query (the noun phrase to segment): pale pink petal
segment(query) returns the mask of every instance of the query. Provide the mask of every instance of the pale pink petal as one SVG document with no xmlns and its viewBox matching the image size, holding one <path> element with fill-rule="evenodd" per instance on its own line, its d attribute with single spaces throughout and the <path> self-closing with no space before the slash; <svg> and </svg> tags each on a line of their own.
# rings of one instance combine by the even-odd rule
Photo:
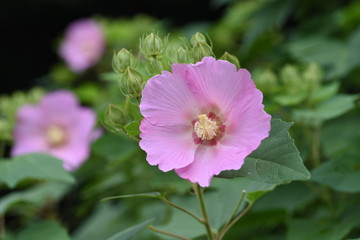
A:
<svg viewBox="0 0 360 240">
<path fill-rule="evenodd" d="M 63 160 L 63 165 L 66 170 L 71 171 L 72 171 L 78 168 L 88 157 L 90 153 L 89 145 L 88 142 L 80 142 L 77 144 L 68 144 L 60 148 L 53 148 L 49 150 L 49 153 L 54 156 L 62 160 Z"/>
<path fill-rule="evenodd" d="M 240 169 L 244 162 L 245 157 L 249 154 L 243 150 L 244 149 L 220 145 L 219 143 L 215 146 L 210 147 L 206 146 L 200 146 L 197 150 L 195 154 L 195 158 L 193 162 L 187 166 L 179 169 L 175 169 L 176 173 L 181 177 L 190 181 L 194 183 L 198 183 L 201 187 L 209 187 L 211 180 L 214 176 L 219 174 L 222 170 L 236 170 Z"/>
<path fill-rule="evenodd" d="M 192 126 L 190 125 L 158 127 L 152 124 L 146 119 L 142 120 L 140 128 L 141 132 L 140 137 L 141 137 L 140 146 L 147 154 L 147 161 L 152 165 L 159 165 L 159 168 L 163 171 L 168 171 L 177 168 L 181 168 L 188 165 L 194 160 L 194 156 L 197 146 L 194 142 L 192 135 Z"/>
<path fill-rule="evenodd" d="M 64 91 L 60 90 L 61 91 L 57 91 L 46 94 L 41 100 L 40 105 L 41 110 L 45 112 L 49 117 L 54 118 L 61 118 L 66 119 L 70 116 L 76 112 L 77 108 L 79 105 L 78 101 L 75 95 L 72 93 L 68 91 Z"/>
<path fill-rule="evenodd" d="M 26 138 L 32 138 L 33 136 L 38 137 L 43 135 L 44 133 L 43 129 L 46 125 L 47 116 L 44 114 L 42 110 L 34 106 L 28 105 L 24 105 L 19 109 L 17 113 L 16 120 L 17 124 L 15 126 L 14 130 L 14 134 L 15 142 L 17 139 Z"/>
<path fill-rule="evenodd" d="M 11 156 L 16 156 L 24 154 L 31 153 L 40 152 L 45 153 L 49 151 L 48 145 L 44 138 L 37 136 L 33 136 L 32 138 L 28 138 L 24 139 L 25 138 L 15 139 L 15 140 L 14 144 L 11 150 Z"/>
<path fill-rule="evenodd" d="M 201 105 L 203 109 L 212 110 L 216 112 L 224 114 L 226 116 L 238 102 L 242 91 L 247 91 L 247 89 L 255 89 L 255 84 L 251 81 L 246 81 L 250 79 L 250 75 L 248 71 L 244 69 L 237 70 L 234 64 L 223 60 L 216 60 L 212 57 L 205 57 L 202 61 L 193 65 L 187 64 L 173 64 L 173 71 L 175 75 L 182 76 L 183 80 L 185 81 L 196 98 L 199 105 Z"/>
<path fill-rule="evenodd" d="M 264 107 L 262 103 L 262 93 L 257 89 L 253 91 L 243 91 L 236 107 L 234 107 L 228 118 L 227 122 L 225 123 L 226 127 L 226 131 L 224 136 L 222 140 L 222 144 L 227 145 L 244 148 L 249 153 L 257 149 L 261 142 L 264 138 L 268 137 L 271 126 L 270 122 L 271 116 L 264 111 Z"/>
<path fill-rule="evenodd" d="M 92 133 L 94 129 L 94 127 L 96 123 L 96 116 L 94 112 L 90 109 L 81 107 L 79 107 L 76 112 L 73 116 L 70 116 L 72 121 L 68 125 L 70 133 L 74 136 L 74 138 L 80 139 L 80 141 L 89 141 L 92 137 Z"/>
<path fill-rule="evenodd" d="M 164 71 L 161 75 L 157 75 L 151 78 L 147 83 L 142 93 L 142 98 L 140 106 L 141 114 L 149 121 L 153 124 L 159 126 L 164 126 L 185 125 L 190 123 L 199 114 L 198 105 L 193 95 L 186 84 L 183 80 L 168 72 Z"/>
</svg>

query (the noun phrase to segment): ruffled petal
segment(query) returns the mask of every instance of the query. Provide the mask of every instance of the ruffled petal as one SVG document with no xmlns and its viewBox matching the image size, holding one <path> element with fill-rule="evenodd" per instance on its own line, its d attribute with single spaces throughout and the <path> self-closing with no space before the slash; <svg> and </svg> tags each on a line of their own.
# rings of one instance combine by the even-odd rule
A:
<svg viewBox="0 0 360 240">
<path fill-rule="evenodd" d="M 163 127 L 155 126 L 145 119 L 142 120 L 140 128 L 141 132 L 140 136 L 142 139 L 140 142 L 140 146 L 147 154 L 147 161 L 152 165 L 159 165 L 159 169 L 165 172 L 173 169 L 180 168 L 188 165 L 194 161 L 195 152 L 198 146 L 195 143 L 192 136 L 192 125 L 184 126 L 169 126 Z"/>
<path fill-rule="evenodd" d="M 187 125 L 199 114 L 196 101 L 193 95 L 184 81 L 171 73 L 164 71 L 161 75 L 156 75 L 148 81 L 142 93 L 142 100 L 140 106 L 141 114 L 149 121 L 153 124 L 159 126 L 164 126 Z"/>
<path fill-rule="evenodd" d="M 264 110 L 264 106 L 262 102 L 263 97 L 261 91 L 255 89 L 251 91 L 245 91 L 241 92 L 241 97 L 238 102 L 238 106 L 234 107 L 228 118 L 228 121 L 225 123 L 226 127 L 226 131 L 224 135 L 223 139 L 221 139 L 222 144 L 235 147 L 244 148 L 248 154 L 258 148 L 262 140 L 269 136 L 269 132 L 271 128 L 270 119 L 271 121 L 271 115 L 267 114 Z"/>
<path fill-rule="evenodd" d="M 173 69 L 174 75 L 181 77 L 186 83 L 196 98 L 197 101 L 201 108 L 208 111 L 209 109 L 218 111 L 225 115 L 230 112 L 233 107 L 237 104 L 241 89 L 255 88 L 254 82 L 248 86 L 249 82 L 245 79 L 250 79 L 250 75 L 248 71 L 244 69 L 237 70 L 234 64 L 223 60 L 216 60 L 212 57 L 205 57 L 202 61 L 193 65 L 187 64 L 174 64 Z"/>
<path fill-rule="evenodd" d="M 211 180 L 214 176 L 219 174 L 222 170 L 236 170 L 240 169 L 244 162 L 244 160 L 247 155 L 243 149 L 220 145 L 210 147 L 204 146 L 200 146 L 197 150 L 195 154 L 195 158 L 193 162 L 187 166 L 179 169 L 175 169 L 176 173 L 181 177 L 190 181 L 194 183 L 198 183 L 201 187 L 209 187 Z"/>
</svg>

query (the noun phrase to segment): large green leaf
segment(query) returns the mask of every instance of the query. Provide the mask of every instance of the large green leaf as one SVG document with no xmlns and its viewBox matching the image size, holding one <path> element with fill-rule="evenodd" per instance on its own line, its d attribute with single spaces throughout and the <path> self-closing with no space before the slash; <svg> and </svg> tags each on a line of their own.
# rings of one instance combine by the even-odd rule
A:
<svg viewBox="0 0 360 240">
<path fill-rule="evenodd" d="M 142 223 L 126 229 L 118 233 L 107 239 L 108 240 L 128 240 L 130 239 L 138 233 L 146 228 L 146 226 L 150 224 L 153 220 L 149 220 Z"/>
<path fill-rule="evenodd" d="M 276 184 L 280 184 L 296 180 L 306 180 L 310 178 L 310 174 L 303 164 L 302 160 L 293 140 L 289 135 L 288 131 L 292 123 L 288 123 L 278 119 L 273 119 L 271 122 L 271 129 L 269 137 L 263 140 L 258 149 L 257 149 L 246 158 L 244 164 L 240 170 L 233 171 L 225 171 L 220 174 L 219 177 L 227 178 L 242 177 L 246 177 L 256 181 Z"/>
<path fill-rule="evenodd" d="M 321 183 L 330 187 L 338 191 L 351 193 L 356 192 L 360 192 L 360 162 L 359 160 L 360 156 L 360 152 L 356 149 L 346 151 L 338 156 L 337 155 L 334 159 L 323 164 L 319 167 L 312 171 L 313 182 L 314 181 Z"/>
<path fill-rule="evenodd" d="M 48 221 L 43 221 L 30 226 L 22 231 L 16 236 L 14 240 L 43 240 L 47 239 L 56 240 L 70 240 L 70 238 L 68 235 L 66 230 L 57 223 L 56 222 Z"/>
<path fill-rule="evenodd" d="M 74 182 L 74 177 L 65 170 L 62 165 L 62 161 L 49 155 L 35 153 L 37 154 L 32 154 L 22 155 L 9 160 L 5 159 L 0 161 L 0 181 L 5 183 L 11 188 L 15 187 L 18 182 L 22 180 L 30 178 L 37 179 L 56 180 L 70 183 Z"/>
<path fill-rule="evenodd" d="M 294 119 L 311 125 L 318 125 L 325 121 L 338 117 L 347 112 L 355 107 L 355 100 L 360 96 L 356 95 L 349 95 L 341 94 L 343 95 L 338 95 L 318 104 L 315 108 L 311 109 L 298 109 L 293 111 Z"/>
</svg>

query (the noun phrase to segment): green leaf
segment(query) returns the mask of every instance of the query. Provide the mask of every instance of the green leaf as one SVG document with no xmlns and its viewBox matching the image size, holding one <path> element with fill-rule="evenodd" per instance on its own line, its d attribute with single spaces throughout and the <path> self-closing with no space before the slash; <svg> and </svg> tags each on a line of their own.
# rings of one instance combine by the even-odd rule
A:
<svg viewBox="0 0 360 240">
<path fill-rule="evenodd" d="M 16 236 L 14 240 L 38 240 L 42 239 L 61 240 L 70 240 L 70 238 L 66 230 L 57 223 L 52 221 L 43 221 L 30 226 L 22 231 Z"/>
<path fill-rule="evenodd" d="M 311 94 L 310 98 L 310 102 L 313 103 L 318 103 L 323 101 L 334 96 L 335 96 L 338 91 L 340 85 L 338 82 L 335 82 L 328 84 L 317 89 Z"/>
<path fill-rule="evenodd" d="M 9 160 L 4 159 L 0 161 L 0 181 L 5 183 L 11 188 L 15 187 L 18 182 L 25 179 L 31 178 L 36 179 L 40 179 L 61 181 L 69 183 L 73 183 L 75 181 L 72 175 L 65 170 L 62 165 L 62 161 L 49 155 L 43 154 L 29 154 L 25 155 L 22 155 Z"/>
<path fill-rule="evenodd" d="M 102 200 L 103 201 L 114 199 L 130 198 L 139 197 L 157 198 L 161 198 L 162 196 L 162 194 L 158 192 L 151 192 L 149 193 L 144 193 L 134 194 L 124 195 L 109 197 Z"/>
<path fill-rule="evenodd" d="M 111 161 L 113 160 L 124 159 L 130 156 L 133 152 L 137 150 L 136 144 L 134 144 L 132 140 L 131 140 L 127 137 L 114 134 L 106 134 L 97 140 L 93 145 L 93 149 L 94 153 L 98 154 L 105 157 L 109 160 Z"/>
<path fill-rule="evenodd" d="M 359 160 L 360 152 L 356 149 L 352 150 L 348 150 L 336 157 L 334 159 L 323 164 L 319 167 L 312 171 L 313 181 L 326 185 L 338 191 L 352 193 L 356 192 L 360 192 L 360 184 L 359 186 L 360 178 L 360 164 Z"/>
<path fill-rule="evenodd" d="M 332 119 L 342 115 L 355 107 L 355 100 L 360 96 L 356 95 L 348 95 L 342 94 L 331 98 L 319 104 L 313 109 L 298 109 L 293 111 L 293 116 L 295 120 L 303 122 L 312 125 L 318 125 L 324 122 L 324 121 Z"/>
<path fill-rule="evenodd" d="M 256 181 L 268 183 L 279 184 L 286 183 L 295 180 L 306 180 L 310 178 L 310 174 L 304 165 L 300 156 L 299 152 L 296 147 L 293 140 L 289 135 L 288 131 L 292 123 L 288 123 L 278 119 L 273 119 L 271 122 L 271 129 L 269 137 L 263 140 L 258 149 L 257 149 L 246 158 L 244 164 L 240 170 L 223 171 L 218 177 L 228 178 L 241 177 L 246 177 Z"/>
<path fill-rule="evenodd" d="M 304 208 L 308 204 L 313 201 L 316 197 L 313 191 L 307 186 L 302 182 L 296 182 L 296 181 L 289 184 L 277 186 L 275 190 L 270 192 L 263 197 L 257 201 L 252 210 L 258 212 L 263 211 L 276 210 L 283 209 L 291 213 L 296 210 Z"/>
<path fill-rule="evenodd" d="M 142 119 L 138 119 L 140 120 L 137 120 L 133 122 L 126 125 L 125 126 L 124 128 L 129 136 L 136 136 L 140 134 L 140 129 L 139 131 L 140 123 Z"/>
<path fill-rule="evenodd" d="M 13 192 L 6 195 L 0 198 L 0 215 L 5 214 L 8 209 L 17 203 L 30 203 L 36 206 L 40 206 L 48 202 L 49 199 L 56 200 L 62 197 L 66 193 L 70 186 L 71 185 L 66 183 L 60 182 L 46 182 L 44 183 L 29 189 L 22 191 Z"/>
<path fill-rule="evenodd" d="M 126 229 L 118 233 L 107 239 L 108 240 L 128 240 L 132 238 L 135 235 L 147 227 L 153 220 L 152 219 L 147 221 L 146 221 L 142 223 Z"/>
</svg>

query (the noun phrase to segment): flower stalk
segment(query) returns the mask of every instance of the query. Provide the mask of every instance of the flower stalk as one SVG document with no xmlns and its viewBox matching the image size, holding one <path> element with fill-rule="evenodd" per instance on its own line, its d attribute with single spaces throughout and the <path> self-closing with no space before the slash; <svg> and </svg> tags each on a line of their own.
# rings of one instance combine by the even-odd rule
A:
<svg viewBox="0 0 360 240">
<path fill-rule="evenodd" d="M 153 231 L 161 234 L 169 236 L 182 240 L 190 240 L 190 239 L 183 237 L 179 235 L 174 234 L 169 232 L 164 231 L 154 227 L 155 226 L 149 225 L 148 228 Z"/>
<path fill-rule="evenodd" d="M 213 235 L 211 230 L 211 226 L 208 218 L 204 200 L 203 193 L 203 189 L 197 184 L 193 184 L 194 191 L 197 197 L 200 207 L 202 215 L 202 223 L 205 227 L 206 228 L 207 236 L 208 240 L 214 240 Z"/>
</svg>

